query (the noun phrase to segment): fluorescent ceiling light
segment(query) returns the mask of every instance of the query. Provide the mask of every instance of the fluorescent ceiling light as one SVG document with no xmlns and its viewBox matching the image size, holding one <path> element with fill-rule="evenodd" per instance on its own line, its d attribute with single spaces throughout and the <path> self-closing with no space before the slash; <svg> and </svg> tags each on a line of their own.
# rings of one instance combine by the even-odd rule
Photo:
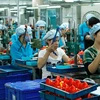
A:
<svg viewBox="0 0 100 100">
<path fill-rule="evenodd" d="M 17 14 L 17 11 L 9 11 L 12 12 L 16 12 Z"/>
<path fill-rule="evenodd" d="M 38 9 L 38 7 L 27 7 L 27 9 Z"/>
<path fill-rule="evenodd" d="M 49 8 L 60 8 L 62 6 L 48 6 L 50 7 L 46 7 Z"/>
<path fill-rule="evenodd" d="M 100 5 L 100 3 L 93 3 L 93 5 Z"/>
<path fill-rule="evenodd" d="M 74 0 L 65 0 L 65 2 L 74 2 Z"/>
<path fill-rule="evenodd" d="M 38 5 L 38 7 L 48 7 L 50 5 Z"/>
</svg>

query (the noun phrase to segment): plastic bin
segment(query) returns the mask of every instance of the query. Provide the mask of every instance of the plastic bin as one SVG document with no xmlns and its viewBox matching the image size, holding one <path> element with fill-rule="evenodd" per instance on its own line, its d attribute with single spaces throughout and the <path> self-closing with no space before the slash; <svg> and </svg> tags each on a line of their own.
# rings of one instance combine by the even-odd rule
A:
<svg viewBox="0 0 100 100">
<path fill-rule="evenodd" d="M 16 63 L 25 65 L 32 66 L 37 66 L 37 60 L 29 60 L 27 61 L 19 59 L 15 61 L 17 62 Z"/>
<path fill-rule="evenodd" d="M 0 60 L 5 60 L 10 59 L 10 56 L 5 54 L 6 55 L 0 55 Z"/>
<path fill-rule="evenodd" d="M 87 83 L 91 86 L 87 88 L 79 91 L 75 93 L 72 94 L 64 91 L 60 89 L 54 87 L 46 84 L 47 83 L 43 82 L 40 84 L 41 88 L 41 89 L 49 91 L 60 95 L 66 97 L 70 99 L 74 99 L 81 96 L 89 93 L 97 89 L 98 84 L 90 83 L 89 82 Z"/>
<path fill-rule="evenodd" d="M 74 99 L 65 99 L 64 97 L 56 96 L 51 94 L 47 94 L 45 90 L 41 91 L 39 91 L 40 93 L 40 97 L 44 99 L 45 100 L 76 100 Z M 100 100 L 100 96 L 96 95 L 92 95 L 94 96 L 90 98 L 85 98 L 81 100 Z"/>
<path fill-rule="evenodd" d="M 26 73 L 30 70 L 28 69 L 17 66 L 15 67 L 11 65 L 6 65 L 4 66 L 0 66 L 0 70 L 7 73 L 7 75 L 17 74 L 21 74 Z"/>
<path fill-rule="evenodd" d="M 37 61 L 33 60 L 29 61 L 28 62 L 27 60 L 26 65 L 31 66 L 37 66 Z"/>
<path fill-rule="evenodd" d="M 7 83 L 5 84 L 6 90 L 6 100 L 41 100 L 39 92 L 41 90 L 40 87 L 40 83 L 44 81 L 45 80 L 35 80 L 33 81 L 29 81 L 21 82 L 11 83 Z"/>
<path fill-rule="evenodd" d="M 0 100 L 5 100 L 5 88 L 4 84 L 8 82 L 13 82 L 22 81 L 31 80 L 31 74 L 29 73 L 25 73 L 23 74 L 19 74 L 13 75 L 9 75 L 2 77 L 0 77 L 0 93 L 2 96 L 1 95 Z M 2 97 L 2 98 L 1 99 L 1 97 Z"/>
<path fill-rule="evenodd" d="M 47 66 L 47 71 L 58 73 L 60 74 L 74 72 L 81 72 L 85 71 L 85 68 L 83 67 L 73 67 L 66 65 L 58 65 L 54 66 L 50 65 L 52 66 Z"/>
<path fill-rule="evenodd" d="M 8 76 L 7 75 L 7 73 L 1 70 L 0 71 L 0 77 Z"/>
</svg>

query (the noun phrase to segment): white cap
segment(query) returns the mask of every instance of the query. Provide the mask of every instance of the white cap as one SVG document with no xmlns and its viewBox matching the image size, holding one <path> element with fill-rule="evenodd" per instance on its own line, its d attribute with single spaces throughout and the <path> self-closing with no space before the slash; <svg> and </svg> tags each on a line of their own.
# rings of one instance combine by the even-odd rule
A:
<svg viewBox="0 0 100 100">
<path fill-rule="evenodd" d="M 46 22 L 42 20 L 40 20 L 36 22 L 35 27 L 46 26 Z"/>
<path fill-rule="evenodd" d="M 57 38 L 58 36 L 59 38 L 59 32 L 57 32 L 57 35 L 56 32 L 56 30 L 50 30 L 50 32 L 49 30 L 43 38 L 43 40 L 53 39 L 55 35 L 55 33 Z"/>
<path fill-rule="evenodd" d="M 3 27 L 1 23 L 0 25 L 0 30 L 2 30 L 2 26 Z"/>
<path fill-rule="evenodd" d="M 27 32 L 28 34 L 32 34 L 32 30 L 30 26 L 27 26 Z M 19 26 L 25 29 L 25 25 L 24 25 Z"/>
<path fill-rule="evenodd" d="M 25 28 L 21 26 L 20 26 L 16 29 L 16 33 L 18 36 L 22 36 L 20 35 L 25 34 Z"/>
<path fill-rule="evenodd" d="M 86 15 L 86 20 L 88 21 L 91 17 L 95 17 L 96 16 L 90 13 Z"/>
<path fill-rule="evenodd" d="M 90 34 L 91 39 L 94 40 L 94 35 L 96 32 L 100 30 L 100 23 L 95 24 L 92 28 L 91 28 L 89 32 Z"/>
<path fill-rule="evenodd" d="M 66 28 L 69 28 L 69 23 L 64 23 L 59 26 L 60 30 L 62 29 L 66 30 Z"/>
</svg>

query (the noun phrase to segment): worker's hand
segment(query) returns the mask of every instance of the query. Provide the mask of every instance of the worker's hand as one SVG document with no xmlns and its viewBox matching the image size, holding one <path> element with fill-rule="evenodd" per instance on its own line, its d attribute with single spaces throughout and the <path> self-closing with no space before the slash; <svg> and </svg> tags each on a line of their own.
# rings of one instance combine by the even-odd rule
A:
<svg viewBox="0 0 100 100">
<path fill-rule="evenodd" d="M 47 48 L 47 51 L 51 53 L 51 52 L 55 51 L 54 46 L 54 44 L 53 44 Z"/>
<path fill-rule="evenodd" d="M 81 55 L 77 54 L 77 61 L 79 61 L 81 57 L 79 56 Z"/>
<path fill-rule="evenodd" d="M 91 40 L 91 39 L 90 35 L 86 35 L 85 39 L 87 40 Z"/>
</svg>

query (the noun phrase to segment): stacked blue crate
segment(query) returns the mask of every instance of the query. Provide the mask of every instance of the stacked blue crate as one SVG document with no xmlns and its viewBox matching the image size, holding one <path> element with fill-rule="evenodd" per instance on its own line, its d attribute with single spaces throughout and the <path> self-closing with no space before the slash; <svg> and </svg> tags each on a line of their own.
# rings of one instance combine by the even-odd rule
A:
<svg viewBox="0 0 100 100">
<path fill-rule="evenodd" d="M 22 81 L 31 80 L 31 74 L 27 72 L 29 71 L 25 69 L 20 70 L 22 69 L 18 70 L 20 69 L 14 69 L 13 66 L 9 65 L 10 66 L 0 66 L 0 100 L 5 100 L 5 88 L 4 84 L 8 82 L 13 82 Z"/>
<path fill-rule="evenodd" d="M 37 79 L 39 80 L 28 81 L 22 82 L 8 83 L 5 84 L 6 92 L 6 100 L 41 100 L 39 92 L 41 90 L 40 87 L 40 83 L 44 81 L 45 80 L 41 80 Z"/>
</svg>

